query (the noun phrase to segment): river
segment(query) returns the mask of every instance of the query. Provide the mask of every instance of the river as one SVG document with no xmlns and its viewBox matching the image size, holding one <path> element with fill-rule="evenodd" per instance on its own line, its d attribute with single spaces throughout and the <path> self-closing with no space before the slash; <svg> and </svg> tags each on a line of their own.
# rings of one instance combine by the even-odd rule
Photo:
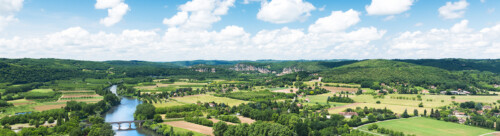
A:
<svg viewBox="0 0 500 136">
<path fill-rule="evenodd" d="M 137 105 L 142 103 L 141 101 L 135 98 L 131 97 L 121 97 L 121 104 L 117 106 L 114 107 L 107 112 L 105 116 L 105 121 L 107 122 L 124 121 L 130 121 L 134 120 L 133 114 L 134 114 Z M 131 126 L 133 130 L 118 130 L 118 125 L 113 125 L 113 129 L 116 133 L 116 136 L 144 136 L 155 135 L 154 133 L 148 130 L 137 128 L 133 122 Z M 114 85 L 113 86 L 109 88 L 112 93 L 117 94 L 116 91 L 117 91 L 117 87 L 118 86 Z M 124 129 L 129 128 L 128 124 L 121 124 L 121 128 Z"/>
</svg>

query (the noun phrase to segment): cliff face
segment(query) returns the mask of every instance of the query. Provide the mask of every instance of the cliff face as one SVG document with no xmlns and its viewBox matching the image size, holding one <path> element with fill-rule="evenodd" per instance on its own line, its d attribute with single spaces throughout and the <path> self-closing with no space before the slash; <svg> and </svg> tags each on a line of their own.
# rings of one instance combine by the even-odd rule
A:
<svg viewBox="0 0 500 136">
<path fill-rule="evenodd" d="M 208 72 L 215 73 L 216 71 L 216 69 L 214 68 L 198 68 L 193 70 L 196 70 L 194 71 L 201 72 Z"/>
<path fill-rule="evenodd" d="M 240 71 L 258 71 L 260 73 L 269 73 L 272 72 L 268 69 L 263 67 L 256 67 L 251 65 L 241 64 L 236 64 L 234 67 L 230 68 L 231 70 Z"/>
<path fill-rule="evenodd" d="M 301 71 L 305 71 L 304 70 L 299 68 L 293 67 L 286 67 L 288 68 L 284 68 L 282 72 L 276 75 L 278 75 L 279 76 L 292 73 Z"/>
<path fill-rule="evenodd" d="M 257 67 L 252 65 L 242 64 L 236 64 L 234 67 L 230 68 L 231 70 L 240 71 L 256 71 L 260 73 L 273 73 L 273 74 L 277 73 L 276 71 L 272 71 L 265 67 Z M 296 72 L 303 71 L 305 70 L 299 68 L 293 67 L 286 67 L 288 68 L 283 68 L 282 72 L 277 74 L 279 76 Z M 269 67 L 268 65 L 267 67 Z"/>
</svg>

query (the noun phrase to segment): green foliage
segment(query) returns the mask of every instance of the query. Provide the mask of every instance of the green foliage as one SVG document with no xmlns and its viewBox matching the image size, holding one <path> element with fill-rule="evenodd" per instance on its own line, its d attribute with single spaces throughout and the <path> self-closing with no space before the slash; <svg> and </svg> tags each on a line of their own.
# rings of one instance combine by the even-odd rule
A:
<svg viewBox="0 0 500 136">
<path fill-rule="evenodd" d="M 213 127 L 213 122 L 211 120 L 204 118 L 197 117 L 193 117 L 187 116 L 189 117 L 185 117 L 184 120 L 189 122 L 202 125 L 211 127 L 212 125 Z"/>
<path fill-rule="evenodd" d="M 218 119 L 221 119 L 219 120 L 235 123 L 241 123 L 240 119 L 235 116 L 219 116 Z"/>
<path fill-rule="evenodd" d="M 134 118 L 140 120 L 149 119 L 153 119 L 153 118 L 155 114 L 155 107 L 151 104 L 147 103 L 143 103 L 136 106 L 136 111 L 134 113 Z"/>
<path fill-rule="evenodd" d="M 160 114 L 155 114 L 153 118 L 153 122 L 154 121 L 158 123 L 164 122 L 163 121 L 163 120 Z"/>
<path fill-rule="evenodd" d="M 295 94 L 287 93 L 276 93 L 268 91 L 253 91 L 249 92 L 234 92 L 223 94 L 219 94 L 215 96 L 223 97 L 227 97 L 235 99 L 246 100 L 257 101 L 262 100 L 273 99 L 271 100 L 278 99 L 288 99 L 292 98 L 296 96 Z"/>
<path fill-rule="evenodd" d="M 335 95 L 332 96 L 334 97 L 330 97 L 330 95 L 327 99 L 328 102 L 333 102 L 348 103 L 354 103 L 354 100 L 350 98 L 349 98 L 347 94 L 345 95 L 339 94 L 339 96 Z"/>
</svg>

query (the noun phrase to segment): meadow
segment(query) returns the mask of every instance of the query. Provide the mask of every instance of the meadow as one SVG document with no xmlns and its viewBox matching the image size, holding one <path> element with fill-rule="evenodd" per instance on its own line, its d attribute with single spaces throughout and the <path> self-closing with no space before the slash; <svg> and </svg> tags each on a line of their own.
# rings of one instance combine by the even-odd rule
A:
<svg viewBox="0 0 500 136">
<path fill-rule="evenodd" d="M 198 102 L 199 101 L 203 103 L 208 102 L 224 103 L 230 105 L 228 106 L 233 106 L 238 105 L 242 103 L 247 103 L 247 101 L 240 100 L 223 97 L 219 97 L 206 94 L 201 94 L 203 95 L 195 95 L 180 97 L 176 97 L 172 98 L 179 102 L 183 103 L 194 104 Z"/>
<path fill-rule="evenodd" d="M 366 106 L 369 108 L 386 108 L 391 110 L 397 113 L 403 113 L 406 108 L 410 114 L 415 109 L 422 113 L 425 108 L 429 111 L 433 108 L 435 109 L 442 106 L 447 106 L 453 103 L 453 101 L 458 102 L 474 101 L 478 102 L 489 103 L 493 103 L 500 99 L 500 97 L 496 96 L 455 96 L 455 99 L 452 99 L 450 95 L 420 95 L 421 101 L 417 99 L 418 94 L 390 94 L 383 97 L 385 98 L 375 98 L 371 95 L 349 95 L 355 102 L 361 104 L 341 108 L 330 110 L 329 109 L 329 113 L 336 113 L 341 112 L 348 108 L 364 107 Z M 396 97 L 401 97 L 408 98 L 410 99 L 396 99 Z M 423 103 L 423 107 L 418 107 L 419 103 Z M 375 103 L 380 100 L 380 104 Z M 415 100 L 412 99 L 415 98 Z"/>
<path fill-rule="evenodd" d="M 436 120 L 434 119 L 419 117 L 413 117 L 415 118 L 398 119 L 385 121 L 377 123 L 376 124 L 380 127 L 388 129 L 400 131 L 406 134 L 414 134 L 418 136 L 466 136 L 479 135 L 494 132 L 493 130 L 470 126 L 454 123 Z M 364 125 L 358 129 L 368 130 L 369 125 Z"/>
</svg>

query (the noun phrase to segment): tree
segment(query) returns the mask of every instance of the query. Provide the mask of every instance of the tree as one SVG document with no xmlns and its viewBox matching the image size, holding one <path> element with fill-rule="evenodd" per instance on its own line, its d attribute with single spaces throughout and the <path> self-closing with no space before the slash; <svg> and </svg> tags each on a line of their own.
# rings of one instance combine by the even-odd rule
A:
<svg viewBox="0 0 500 136">
<path fill-rule="evenodd" d="M 223 136 L 223 134 L 227 129 L 228 128 L 227 124 L 223 121 L 218 121 L 220 122 L 215 123 L 213 128 L 213 132 L 215 136 Z"/>
<path fill-rule="evenodd" d="M 54 123 L 54 118 L 53 117 L 49 117 L 48 122 L 49 123 Z"/>
<path fill-rule="evenodd" d="M 82 132 L 81 128 L 77 127 L 75 128 L 74 128 L 70 131 L 69 136 L 82 136 L 83 134 L 83 130 Z"/>
<path fill-rule="evenodd" d="M 136 111 L 134 113 L 134 118 L 140 120 L 149 119 L 153 119 L 153 118 L 155 114 L 155 107 L 151 104 L 147 103 L 143 103 L 138 105 L 137 104 Z"/>
<path fill-rule="evenodd" d="M 427 116 L 427 111 L 428 110 L 424 109 L 424 114 L 422 115 Z"/>
<path fill-rule="evenodd" d="M 153 119 L 154 121 L 159 123 L 162 122 L 163 122 L 163 120 L 160 114 L 155 114 Z"/>
<path fill-rule="evenodd" d="M 418 110 L 416 109 L 414 109 L 414 116 L 418 116 Z"/>
<path fill-rule="evenodd" d="M 404 112 L 401 116 L 404 118 L 408 118 L 409 116 L 406 109 L 405 110 Z"/>
<path fill-rule="evenodd" d="M 369 122 L 373 122 L 377 121 L 376 117 L 371 113 L 369 115 L 368 113 L 368 118 Z"/>
<path fill-rule="evenodd" d="M 93 124 L 90 128 L 90 132 L 89 130 L 88 136 L 114 136 L 115 134 L 116 133 L 112 130 L 112 126 L 110 124 L 106 123 L 101 123 L 99 124 Z"/>
<path fill-rule="evenodd" d="M 418 107 L 424 107 L 423 103 L 421 103 L 423 102 L 419 103 Z"/>
<path fill-rule="evenodd" d="M 496 131 L 500 131 L 500 119 L 497 119 L 496 124 Z"/>
</svg>

